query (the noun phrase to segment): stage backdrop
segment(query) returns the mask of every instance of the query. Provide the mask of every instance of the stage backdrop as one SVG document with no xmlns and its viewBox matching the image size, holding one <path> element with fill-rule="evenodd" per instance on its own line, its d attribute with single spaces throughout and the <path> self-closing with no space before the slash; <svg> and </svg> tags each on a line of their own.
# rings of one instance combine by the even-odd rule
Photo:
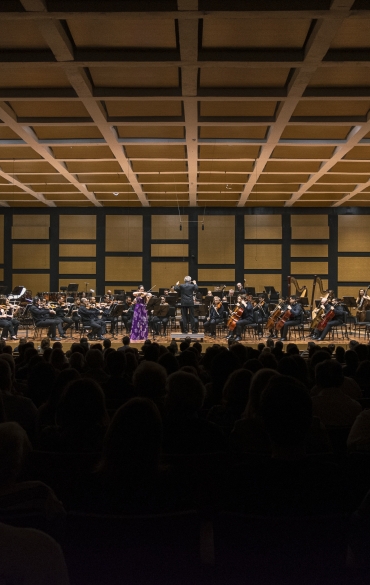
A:
<svg viewBox="0 0 370 585">
<path fill-rule="evenodd" d="M 34 293 L 59 290 L 60 286 L 73 282 L 79 284 L 79 290 L 93 289 L 99 293 L 112 289 L 131 290 L 141 283 L 147 288 L 169 287 L 189 273 L 202 286 L 224 285 L 229 286 L 244 280 L 246 285 L 262 290 L 265 285 L 272 285 L 286 295 L 288 275 L 293 275 L 301 285 L 306 284 L 311 292 L 313 276 L 317 274 L 340 295 L 354 295 L 359 286 L 368 286 L 370 277 L 370 209 L 356 208 L 248 208 L 242 209 L 214 208 L 210 209 L 190 208 L 180 209 L 181 215 L 172 208 L 141 209 L 121 208 L 2 209 L 0 213 L 0 281 L 10 289 L 17 285 L 24 285 Z"/>
</svg>

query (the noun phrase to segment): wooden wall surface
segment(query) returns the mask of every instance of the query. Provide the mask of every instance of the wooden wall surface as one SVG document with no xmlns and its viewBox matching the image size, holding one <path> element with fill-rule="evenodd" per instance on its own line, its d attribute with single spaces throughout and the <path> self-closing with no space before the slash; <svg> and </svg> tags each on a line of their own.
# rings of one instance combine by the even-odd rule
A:
<svg viewBox="0 0 370 585">
<path fill-rule="evenodd" d="M 318 274 L 326 285 L 344 295 L 356 295 L 359 287 L 368 285 L 370 278 L 370 210 L 353 208 L 319 208 L 316 213 L 311 209 L 254 208 L 238 209 L 220 207 L 204 211 L 199 208 L 188 208 L 185 214 L 179 214 L 173 208 L 143 209 L 106 208 L 96 209 L 48 209 L 22 209 L 22 213 L 4 207 L 0 212 L 0 281 L 10 289 L 17 285 L 24 285 L 34 293 L 56 289 L 71 282 L 79 283 L 79 290 L 94 290 L 101 293 L 108 289 L 135 289 L 141 282 L 148 288 L 168 287 L 188 275 L 197 280 L 200 286 L 224 285 L 229 287 L 242 280 L 260 292 L 266 286 L 273 286 L 285 294 L 287 289 L 287 275 L 295 276 L 301 286 L 306 283 L 310 292 L 314 275 Z"/>
</svg>

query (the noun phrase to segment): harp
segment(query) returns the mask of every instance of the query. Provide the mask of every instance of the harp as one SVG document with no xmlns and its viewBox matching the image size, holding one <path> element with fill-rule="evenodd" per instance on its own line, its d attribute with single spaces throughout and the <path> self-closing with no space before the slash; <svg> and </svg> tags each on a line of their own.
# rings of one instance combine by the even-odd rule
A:
<svg viewBox="0 0 370 585">
<path fill-rule="evenodd" d="M 304 285 L 300 287 L 297 280 L 292 276 L 288 276 L 288 296 L 291 296 L 291 294 L 295 294 L 301 298 L 306 298 L 307 296 L 307 287 Z M 294 285 L 295 289 L 296 289 L 296 293 L 292 293 L 292 285 Z"/>
<path fill-rule="evenodd" d="M 321 278 L 315 274 L 314 278 L 312 290 L 310 309 L 312 313 L 314 309 L 315 294 L 316 292 L 316 287 L 318 287 L 320 292 L 320 295 L 323 299 L 324 297 L 328 298 L 333 296 L 334 295 L 334 291 L 328 290 L 330 289 L 324 290 Z"/>
</svg>

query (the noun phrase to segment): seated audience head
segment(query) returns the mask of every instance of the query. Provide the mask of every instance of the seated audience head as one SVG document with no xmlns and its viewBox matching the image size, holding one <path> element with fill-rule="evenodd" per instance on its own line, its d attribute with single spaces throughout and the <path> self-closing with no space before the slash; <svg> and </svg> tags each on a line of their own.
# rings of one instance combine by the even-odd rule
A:
<svg viewBox="0 0 370 585">
<path fill-rule="evenodd" d="M 74 352 L 76 353 L 72 353 L 69 359 L 69 361 L 70 367 L 75 369 L 80 373 L 82 373 L 84 369 L 85 365 L 85 359 L 84 354 L 79 352 Z"/>
<path fill-rule="evenodd" d="M 229 351 L 239 360 L 240 364 L 244 364 L 247 359 L 247 347 L 241 343 L 235 342 L 236 343 L 232 344 Z"/>
<path fill-rule="evenodd" d="M 130 337 L 126 335 L 122 338 L 122 342 L 123 346 L 128 346 L 130 343 Z"/>
<path fill-rule="evenodd" d="M 248 370 L 242 368 L 233 372 L 229 377 L 224 386 L 223 391 L 222 401 L 225 407 L 230 409 L 240 414 L 244 411 L 249 397 L 249 390 L 252 378 L 252 373 Z"/>
<path fill-rule="evenodd" d="M 275 356 L 270 352 L 262 351 L 258 359 L 263 368 L 275 369 L 276 371 L 278 368 L 278 362 Z"/>
<path fill-rule="evenodd" d="M 355 371 L 357 368 L 359 364 L 359 359 L 357 353 L 352 349 L 350 349 L 345 352 L 345 363 L 347 367 L 351 370 Z"/>
<path fill-rule="evenodd" d="M 262 369 L 263 367 L 260 361 L 256 358 L 251 358 L 246 361 L 243 365 L 243 367 L 253 373 L 255 373 Z"/>
<path fill-rule="evenodd" d="M 249 419 L 257 417 L 260 415 L 260 407 L 261 397 L 263 392 L 269 381 L 272 377 L 277 375 L 275 370 L 264 368 L 258 371 L 252 378 L 249 390 L 249 395 L 245 410 L 244 409 L 243 418 Z"/>
<path fill-rule="evenodd" d="M 299 355 L 299 350 L 298 346 L 294 343 L 288 343 L 287 347 L 286 352 L 288 355 Z"/>
<path fill-rule="evenodd" d="M 64 428 L 72 428 L 79 429 L 89 427 L 89 428 L 98 426 L 105 427 L 108 419 L 105 404 L 105 400 L 103 392 L 98 383 L 91 379 L 77 379 L 69 384 L 62 395 L 57 411 L 57 424 Z"/>
<path fill-rule="evenodd" d="M 369 355 L 368 348 L 365 344 L 357 344 L 359 345 L 355 346 L 354 350 L 358 357 L 360 364 L 363 360 L 364 361 L 369 359 Z"/>
<path fill-rule="evenodd" d="M 303 385 L 296 380 L 288 376 L 274 376 L 268 383 L 263 393 L 261 403 L 261 415 L 266 429 L 272 443 L 273 451 L 277 448 L 290 449 L 297 447 L 303 447 L 312 423 L 312 406 L 311 399 Z"/>
<path fill-rule="evenodd" d="M 86 365 L 89 370 L 99 370 L 103 369 L 104 365 L 104 359 L 103 355 L 101 351 L 97 349 L 89 349 L 89 350 L 86 355 Z"/>
<path fill-rule="evenodd" d="M 32 449 L 26 432 L 17 422 L 4 422 L 0 424 L 0 486 L 3 487 L 16 484 L 15 483 L 22 470 L 24 462 L 28 454 Z"/>
<path fill-rule="evenodd" d="M 344 364 L 345 360 L 345 351 L 344 347 L 340 346 L 337 346 L 335 350 L 335 355 L 336 359 L 340 364 Z"/>
<path fill-rule="evenodd" d="M 64 368 L 66 364 L 66 360 L 65 355 L 62 349 L 58 348 L 52 350 L 52 352 L 50 356 L 50 363 L 55 369 L 60 371 Z"/>
<path fill-rule="evenodd" d="M 106 361 L 107 366 L 107 370 L 110 376 L 117 377 L 122 377 L 125 371 L 127 364 L 126 352 L 120 351 L 113 351 L 108 354 Z"/>
<path fill-rule="evenodd" d="M 13 383 L 12 378 L 12 371 L 10 366 L 8 362 L 3 358 L 1 358 L 0 361 L 0 391 L 3 392 L 11 392 Z"/>
<path fill-rule="evenodd" d="M 144 475 L 148 472 L 158 470 L 162 441 L 162 423 L 160 414 L 157 407 L 151 400 L 144 398 L 133 398 L 119 408 L 112 420 L 107 432 L 104 442 L 100 471 L 108 476 L 119 477 L 126 474 L 130 474 L 126 479 L 131 479 L 131 474 Z"/>
<path fill-rule="evenodd" d="M 28 390 L 27 394 L 32 400 L 37 407 L 46 402 L 49 397 L 52 388 L 55 382 L 57 372 L 53 366 L 45 361 L 42 361 L 35 365 L 30 371 L 28 377 Z"/>
<path fill-rule="evenodd" d="M 335 360 L 329 360 L 318 363 L 315 369 L 315 378 L 316 384 L 320 390 L 327 388 L 337 388 L 341 387 L 344 381 L 344 376 L 342 366 Z"/>
<path fill-rule="evenodd" d="M 167 394 L 165 404 L 167 413 L 170 417 L 179 418 L 185 418 L 193 416 L 202 408 L 206 393 L 203 383 L 195 375 L 185 372 L 179 371 L 169 376 L 167 380 Z"/>
<path fill-rule="evenodd" d="M 103 346 L 105 350 L 109 348 L 111 348 L 111 340 L 107 338 L 103 340 Z"/>
<path fill-rule="evenodd" d="M 159 344 L 158 344 L 154 342 L 153 343 L 146 345 L 144 343 L 143 350 L 145 361 L 152 362 L 158 362 L 159 356 Z"/>
<path fill-rule="evenodd" d="M 135 392 L 138 396 L 152 399 L 154 401 L 163 397 L 165 393 L 165 390 L 167 374 L 165 368 L 158 364 L 153 362 L 143 361 L 136 369 L 133 376 L 133 383 Z"/>
<path fill-rule="evenodd" d="M 168 352 L 164 354 L 158 359 L 158 364 L 164 367 L 167 373 L 167 375 L 169 375 L 179 370 L 179 366 L 178 362 L 176 358 L 171 352 L 167 351 Z"/>
</svg>

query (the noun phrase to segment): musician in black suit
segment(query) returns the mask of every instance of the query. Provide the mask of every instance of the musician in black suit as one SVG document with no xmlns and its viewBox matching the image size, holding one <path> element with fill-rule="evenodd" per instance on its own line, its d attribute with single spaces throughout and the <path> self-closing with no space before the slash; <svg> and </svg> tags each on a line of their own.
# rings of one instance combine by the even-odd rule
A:
<svg viewBox="0 0 370 585">
<path fill-rule="evenodd" d="M 215 295 L 213 305 L 210 305 L 209 315 L 207 319 L 204 323 L 204 329 L 205 333 L 209 333 L 210 337 L 216 338 L 216 325 L 222 323 L 224 319 L 225 311 L 221 299 Z"/>
<path fill-rule="evenodd" d="M 181 297 L 180 301 L 181 305 L 182 317 L 184 329 L 184 333 L 188 333 L 188 315 L 189 315 L 192 333 L 195 333 L 194 306 L 194 300 L 193 295 L 198 292 L 198 287 L 195 280 L 192 281 L 190 276 L 186 276 L 184 279 L 184 284 L 180 285 L 178 281 L 174 287 L 175 291 L 180 293 Z"/>
<path fill-rule="evenodd" d="M 316 328 L 312 337 L 312 339 L 316 339 L 318 341 L 323 341 L 328 333 L 331 329 L 333 327 L 344 324 L 346 312 L 343 306 L 339 304 L 339 300 L 337 298 L 333 298 L 332 301 L 328 301 L 325 306 L 325 315 L 327 315 L 329 311 L 333 310 L 334 314 L 333 318 L 329 321 L 323 331 L 320 331 Z"/>
<path fill-rule="evenodd" d="M 105 322 L 98 317 L 102 314 L 102 311 L 94 307 L 89 304 L 87 299 L 81 299 L 81 305 L 79 309 L 79 314 L 81 318 L 82 325 L 85 326 L 91 327 L 91 332 L 88 336 L 91 340 L 95 335 L 100 340 L 104 339 L 103 335 L 106 331 L 106 326 Z"/>
<path fill-rule="evenodd" d="M 287 338 L 289 327 L 295 326 L 301 322 L 302 317 L 303 313 L 303 309 L 301 304 L 297 302 L 297 297 L 294 295 L 290 297 L 290 303 L 286 309 L 291 311 L 291 315 L 285 323 L 281 330 L 281 340 L 286 342 Z"/>
<path fill-rule="evenodd" d="M 249 294 L 244 300 L 242 297 L 238 297 L 238 305 L 244 307 L 243 316 L 239 319 L 235 328 L 235 341 L 241 341 L 241 337 L 243 332 L 244 327 L 254 322 L 253 307 L 252 302 L 252 298 Z M 228 338 L 233 338 L 233 333 L 232 331 Z"/>
<path fill-rule="evenodd" d="M 66 337 L 63 331 L 62 327 L 62 323 L 61 319 L 56 317 L 55 311 L 40 306 L 41 300 L 37 297 L 33 298 L 33 303 L 29 310 L 35 323 L 37 327 L 49 326 L 48 332 L 48 336 L 53 340 L 58 340 L 62 337 Z M 60 337 L 56 337 L 56 331 L 57 327 L 59 332 Z"/>
</svg>

